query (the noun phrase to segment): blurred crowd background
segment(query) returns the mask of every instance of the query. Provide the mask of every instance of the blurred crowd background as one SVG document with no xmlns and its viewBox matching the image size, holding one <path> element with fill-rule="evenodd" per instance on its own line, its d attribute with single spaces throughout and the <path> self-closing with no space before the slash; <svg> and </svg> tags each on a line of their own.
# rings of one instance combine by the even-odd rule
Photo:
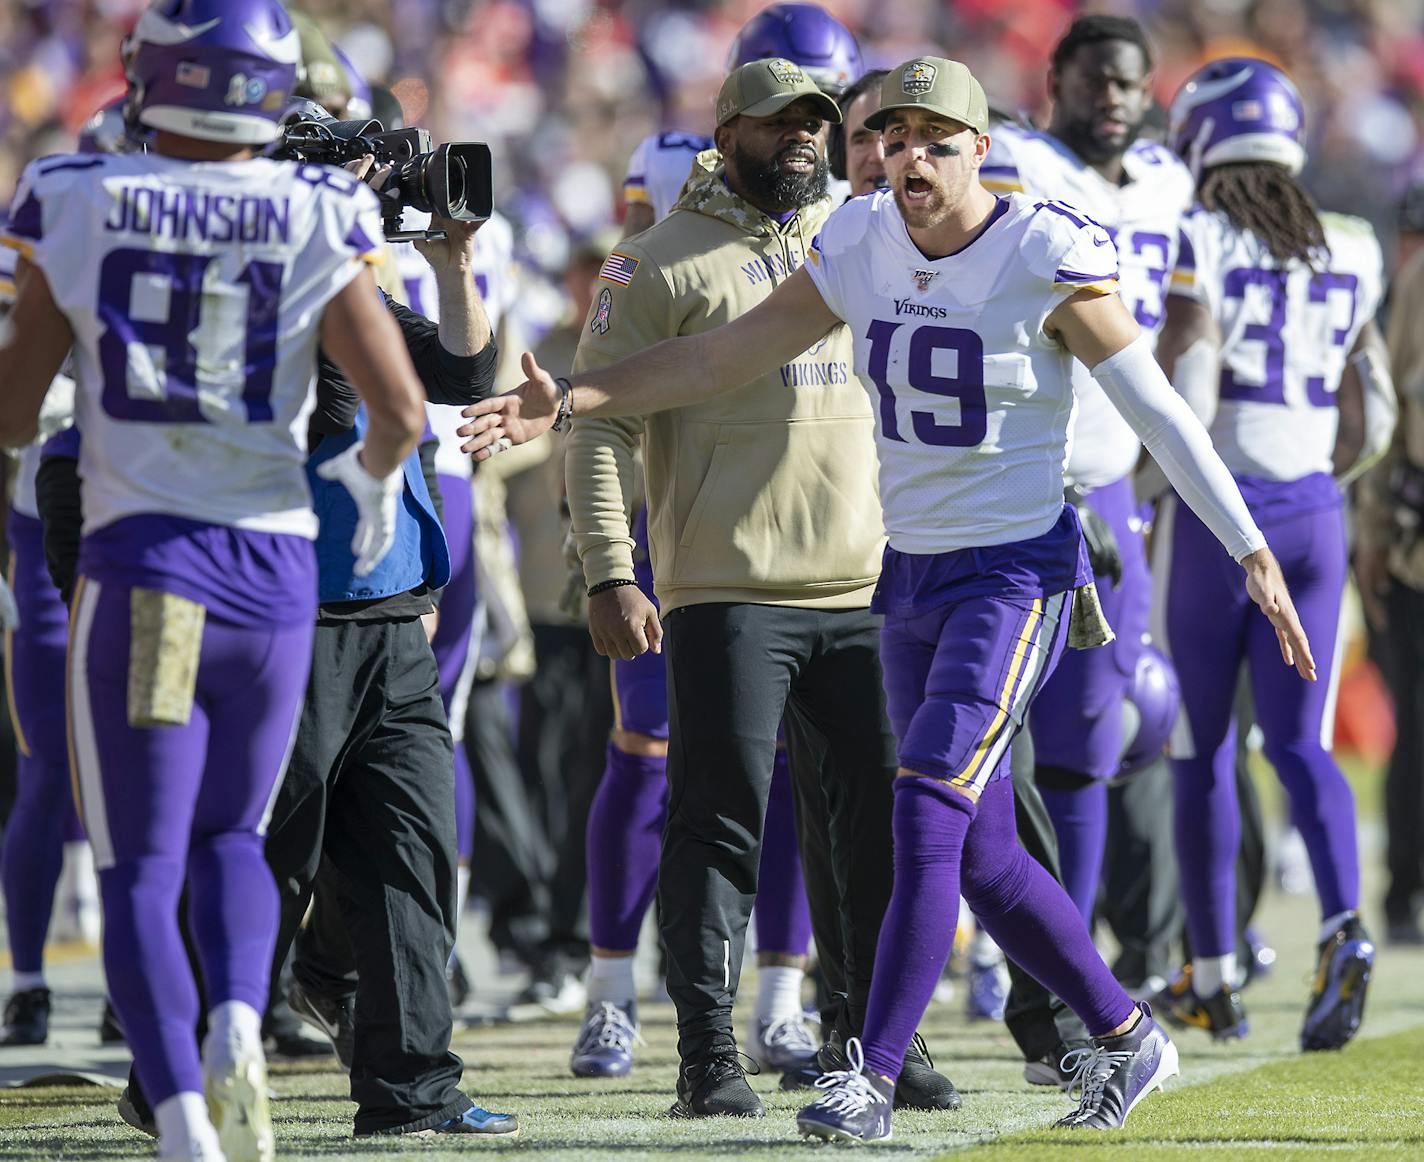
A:
<svg viewBox="0 0 1424 1162">
<path fill-rule="evenodd" d="M 760 0 L 302 0 L 293 6 L 308 12 L 368 77 L 395 89 L 410 124 L 427 125 L 439 139 L 486 139 L 495 150 L 499 208 L 513 221 L 528 268 L 557 276 L 576 245 L 618 217 L 623 169 L 636 141 L 657 128 L 706 132 L 732 37 Z M 1424 161 L 1424 0 L 1122 0 L 1085 4 L 1063 0 L 895 0 L 828 0 L 826 6 L 858 34 L 869 66 L 888 66 L 924 50 L 940 51 L 970 63 L 997 105 L 1033 117 L 1043 108 L 1045 61 L 1055 40 L 1079 10 L 1124 12 L 1145 21 L 1158 52 L 1157 96 L 1164 103 L 1199 62 L 1228 51 L 1273 58 L 1294 76 L 1305 96 L 1312 149 L 1307 181 L 1323 206 L 1371 218 L 1389 247 L 1398 196 Z M 124 89 L 117 51 L 143 0 L 7 0 L 0 8 L 0 196 L 7 196 L 24 162 L 35 156 L 68 148 L 85 117 Z"/>
</svg>

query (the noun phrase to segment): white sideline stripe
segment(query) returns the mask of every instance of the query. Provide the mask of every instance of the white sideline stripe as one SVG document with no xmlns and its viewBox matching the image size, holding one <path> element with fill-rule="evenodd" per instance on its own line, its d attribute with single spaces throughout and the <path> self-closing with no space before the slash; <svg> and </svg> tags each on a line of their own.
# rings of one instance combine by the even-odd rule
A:
<svg viewBox="0 0 1424 1162">
<path fill-rule="evenodd" d="M 103 870 L 114 866 L 115 860 L 109 825 L 88 683 L 87 664 L 91 632 L 101 588 L 100 584 L 91 578 L 85 578 L 78 607 L 70 653 L 69 688 L 72 711 L 76 770 L 80 787 L 85 826 L 94 853 L 96 869 Z"/>
</svg>

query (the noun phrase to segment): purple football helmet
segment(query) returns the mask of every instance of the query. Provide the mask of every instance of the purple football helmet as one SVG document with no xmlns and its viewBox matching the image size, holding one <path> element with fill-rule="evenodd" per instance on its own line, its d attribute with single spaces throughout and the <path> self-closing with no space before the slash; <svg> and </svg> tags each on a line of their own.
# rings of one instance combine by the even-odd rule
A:
<svg viewBox="0 0 1424 1162">
<path fill-rule="evenodd" d="M 125 116 L 127 97 L 120 97 L 99 109 L 82 126 L 78 135 L 77 152 L 84 154 L 124 154 L 142 152 L 147 148 L 152 133 L 139 125 L 128 122 Z"/>
<path fill-rule="evenodd" d="M 131 102 L 141 125 L 194 138 L 240 145 L 269 143 L 276 137 L 278 119 L 293 88 L 300 55 L 299 36 L 278 0 L 158 0 L 142 14 L 124 49 Z"/>
<path fill-rule="evenodd" d="M 1210 62 L 1187 80 L 1174 99 L 1170 111 L 1169 142 L 1199 180 L 1203 170 L 1219 164 L 1250 162 L 1279 164 L 1294 176 L 1305 164 L 1303 102 L 1294 84 L 1282 71 L 1267 62 L 1253 58 L 1235 57 Z"/>
<path fill-rule="evenodd" d="M 861 52 L 853 34 L 821 6 L 808 3 L 777 3 L 761 11 L 743 26 L 733 43 L 728 62 L 728 72 L 753 61 L 776 57 L 784 58 L 801 67 L 822 91 L 836 98 L 863 73 Z"/>
<path fill-rule="evenodd" d="M 1179 681 L 1172 663 L 1155 646 L 1147 645 L 1138 660 L 1128 700 L 1135 706 L 1138 723 L 1136 731 L 1123 753 L 1116 778 L 1123 779 L 1139 773 L 1162 755 L 1176 718 L 1181 700 Z"/>
</svg>

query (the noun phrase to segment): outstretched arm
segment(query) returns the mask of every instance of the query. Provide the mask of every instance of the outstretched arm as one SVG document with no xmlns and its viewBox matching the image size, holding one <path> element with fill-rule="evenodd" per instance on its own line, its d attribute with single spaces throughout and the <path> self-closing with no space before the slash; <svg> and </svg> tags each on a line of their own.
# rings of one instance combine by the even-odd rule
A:
<svg viewBox="0 0 1424 1162">
<path fill-rule="evenodd" d="M 1214 450 L 1206 430 L 1183 399 L 1174 390 L 1154 358 L 1148 341 L 1117 297 L 1079 292 L 1060 305 L 1049 317 L 1048 328 L 1087 367 L 1167 475 L 1182 497 L 1246 571 L 1248 593 L 1275 626 L 1283 660 L 1312 681 L 1316 672 L 1309 645 L 1277 563 L 1256 526 L 1231 475 Z"/>
<path fill-rule="evenodd" d="M 841 320 L 828 307 L 803 267 L 767 299 L 745 315 L 709 332 L 666 340 L 617 363 L 573 375 L 568 414 L 576 417 L 640 415 L 689 405 L 748 383 L 805 351 Z M 558 415 L 562 394 L 553 379 L 526 352 L 522 365 L 527 381 L 514 391 L 470 406 L 462 413 L 472 421 L 458 430 L 466 439 L 463 450 L 484 460 L 498 442 L 523 443 L 547 431 Z"/>
</svg>

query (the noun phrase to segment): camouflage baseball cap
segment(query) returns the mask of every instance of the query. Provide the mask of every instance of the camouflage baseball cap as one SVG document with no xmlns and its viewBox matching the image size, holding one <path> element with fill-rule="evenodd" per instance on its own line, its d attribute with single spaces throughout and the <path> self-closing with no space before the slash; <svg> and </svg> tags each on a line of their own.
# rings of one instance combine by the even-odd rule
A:
<svg viewBox="0 0 1424 1162">
<path fill-rule="evenodd" d="M 905 108 L 918 108 L 943 115 L 966 125 L 981 134 L 987 130 L 989 119 L 987 98 L 981 85 L 963 63 L 939 57 L 917 57 L 890 71 L 882 83 L 880 107 L 865 120 L 866 127 L 877 130 L 882 129 L 892 111 Z"/>
<path fill-rule="evenodd" d="M 736 116 L 767 117 L 779 112 L 799 98 L 812 98 L 824 119 L 837 125 L 841 120 L 840 109 L 833 99 L 821 91 L 806 73 L 796 64 L 781 58 L 769 58 L 748 63 L 737 68 L 726 78 L 718 95 L 715 110 L 716 125 L 720 127 Z"/>
</svg>

